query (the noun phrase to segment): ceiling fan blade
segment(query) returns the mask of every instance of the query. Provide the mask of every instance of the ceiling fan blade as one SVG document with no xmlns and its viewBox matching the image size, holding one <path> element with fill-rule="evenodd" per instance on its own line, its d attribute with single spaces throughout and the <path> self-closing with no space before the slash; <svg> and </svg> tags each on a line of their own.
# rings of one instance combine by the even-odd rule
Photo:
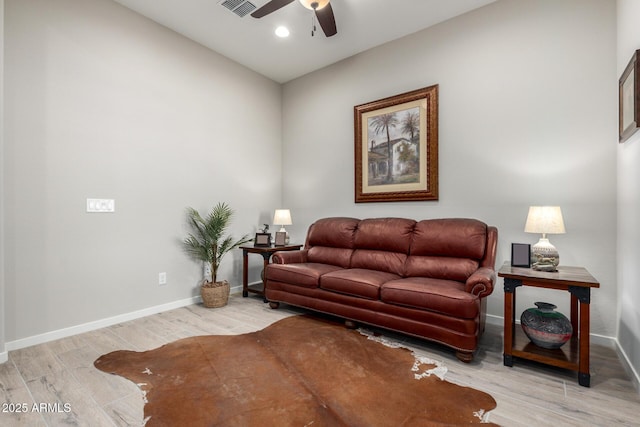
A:
<svg viewBox="0 0 640 427">
<path fill-rule="evenodd" d="M 324 8 L 315 11 L 317 19 L 324 32 L 327 37 L 331 37 L 337 33 L 337 29 L 334 15 L 330 2 Z"/>
<path fill-rule="evenodd" d="M 295 1 L 296 0 L 272 0 L 263 6 L 252 13 L 251 16 L 255 18 L 261 18 Z"/>
</svg>

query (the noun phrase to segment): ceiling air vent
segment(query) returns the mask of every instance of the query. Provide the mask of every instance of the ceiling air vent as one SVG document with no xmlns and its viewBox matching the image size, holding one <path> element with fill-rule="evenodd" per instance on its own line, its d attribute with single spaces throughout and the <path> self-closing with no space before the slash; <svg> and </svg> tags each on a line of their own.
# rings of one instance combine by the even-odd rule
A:
<svg viewBox="0 0 640 427">
<path fill-rule="evenodd" d="M 248 14 L 252 12 L 256 9 L 255 5 L 249 1 L 243 0 L 223 0 L 220 4 L 234 13 L 240 17 L 243 17 Z"/>
</svg>

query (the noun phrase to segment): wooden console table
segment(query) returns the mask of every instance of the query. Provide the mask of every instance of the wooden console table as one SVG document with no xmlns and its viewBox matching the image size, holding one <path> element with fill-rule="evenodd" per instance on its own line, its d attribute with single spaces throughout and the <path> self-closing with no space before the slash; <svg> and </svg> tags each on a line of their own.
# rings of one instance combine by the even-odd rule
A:
<svg viewBox="0 0 640 427">
<path fill-rule="evenodd" d="M 571 370 L 578 372 L 578 380 L 579 384 L 586 387 L 590 387 L 589 354 L 590 306 L 590 294 L 591 288 L 598 288 L 600 283 L 585 269 L 581 267 L 569 267 L 559 266 L 557 272 L 544 272 L 526 268 L 513 267 L 507 261 L 498 272 L 498 276 L 504 277 L 504 346 L 503 361 L 505 366 L 513 367 L 513 358 L 517 357 Z M 529 286 L 567 291 L 571 294 L 570 318 L 573 329 L 573 336 L 565 345 L 558 349 L 547 349 L 537 346 L 531 342 L 521 329 L 515 327 L 516 289 L 520 286 Z"/>
<path fill-rule="evenodd" d="M 263 258 L 263 268 L 266 268 L 270 261 L 271 256 L 276 252 L 281 251 L 288 251 L 299 250 L 303 245 L 291 245 L 277 246 L 273 245 L 269 246 L 252 246 L 241 246 L 240 248 L 243 252 L 243 289 L 242 293 L 243 297 L 247 297 L 249 292 L 258 294 L 264 297 L 265 295 L 264 289 L 265 289 L 264 275 L 262 286 L 258 285 L 249 287 L 248 282 L 248 253 L 260 254 Z"/>
</svg>

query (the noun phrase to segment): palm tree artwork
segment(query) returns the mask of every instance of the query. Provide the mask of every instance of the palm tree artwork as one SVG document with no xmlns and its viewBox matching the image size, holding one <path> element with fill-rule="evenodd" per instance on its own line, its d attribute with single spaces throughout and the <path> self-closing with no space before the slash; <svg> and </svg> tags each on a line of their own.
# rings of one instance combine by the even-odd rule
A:
<svg viewBox="0 0 640 427">
<path fill-rule="evenodd" d="M 374 117 L 371 121 L 371 125 L 375 133 L 379 134 L 386 131 L 387 145 L 387 153 L 388 157 L 387 162 L 387 182 L 392 182 L 393 161 L 392 148 L 390 134 L 390 129 L 395 127 L 398 123 L 396 113 L 385 113 Z"/>
<path fill-rule="evenodd" d="M 375 156 L 374 152 L 378 154 L 382 154 L 376 147 L 383 143 L 375 144 L 372 135 L 382 135 L 386 143 L 386 175 L 383 179 L 382 185 L 413 181 L 413 177 L 394 177 L 394 168 L 401 172 L 396 175 L 403 175 L 405 170 L 414 175 L 416 167 L 406 167 L 411 164 L 415 165 L 419 164 L 419 138 L 420 126 L 419 107 L 409 109 L 383 113 L 369 118 L 368 126 L 370 146 L 369 151 L 370 156 Z M 394 156 L 394 144 L 400 144 L 397 150 L 398 158 Z M 394 165 L 396 160 L 406 165 Z"/>
<path fill-rule="evenodd" d="M 401 124 L 402 126 L 402 133 L 410 135 L 410 141 L 415 144 L 416 150 L 416 156 L 418 160 L 420 157 L 420 145 L 418 140 L 419 134 L 419 130 L 420 120 L 418 111 L 410 110 L 406 112 Z"/>
</svg>

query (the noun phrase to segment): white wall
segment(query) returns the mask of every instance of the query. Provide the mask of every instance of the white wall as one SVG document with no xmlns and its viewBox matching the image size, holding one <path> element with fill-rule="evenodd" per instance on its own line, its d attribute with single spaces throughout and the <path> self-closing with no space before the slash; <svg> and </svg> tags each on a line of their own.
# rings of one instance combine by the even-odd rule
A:
<svg viewBox="0 0 640 427">
<path fill-rule="evenodd" d="M 182 254 L 178 245 L 185 232 L 182 213 L 188 204 L 204 211 L 221 199 L 238 210 L 233 234 L 252 233 L 280 202 L 293 210 L 292 237 L 300 242 L 312 220 L 328 215 L 429 217 L 466 216 L 479 218 L 500 228 L 498 265 L 509 258 L 510 242 L 535 242 L 537 237 L 521 232 L 529 204 L 561 204 L 568 234 L 551 238 L 560 251 L 563 265 L 585 265 L 603 285 L 593 293 L 592 331 L 606 336 L 617 336 L 637 369 L 640 364 L 638 297 L 638 239 L 637 138 L 617 147 L 617 77 L 640 38 L 628 17 L 638 16 L 636 1 L 618 0 L 618 49 L 616 70 L 616 13 L 614 0 L 502 0 L 482 9 L 364 53 L 284 85 L 282 113 L 280 86 L 107 0 L 6 0 L 4 25 L 5 63 L 3 189 L 0 199 L 4 221 L 5 267 L 0 278 L 0 304 L 5 280 L 4 339 L 8 342 L 194 296 L 201 269 Z M 440 200 L 436 202 L 353 204 L 353 106 L 435 83 L 440 84 Z M 85 214 L 86 197 L 116 198 L 116 214 Z M 568 304 L 556 293 L 519 293 L 519 311 L 544 297 L 568 312 Z M 236 252 L 222 272 L 240 284 L 240 257 Z M 502 317 L 501 281 L 489 301 L 489 314 Z M 616 217 L 616 159 L 620 170 L 619 213 Z M 169 286 L 157 287 L 159 271 L 168 272 Z M 621 300 L 621 324 L 616 324 L 616 301 Z M 620 265 L 616 271 L 616 249 L 620 251 Z"/>
<path fill-rule="evenodd" d="M 0 343 L 0 364 L 8 360 L 8 354 L 5 349 L 5 318 L 4 320 L 5 306 L 4 297 L 5 291 L 4 244 L 5 239 L 4 226 L 4 193 L 3 189 L 4 175 L 4 163 L 5 159 L 4 154 L 3 121 L 4 87 L 4 0 L 0 0 L 0 314 Z"/>
<path fill-rule="evenodd" d="M 618 145 L 618 273 L 620 312 L 620 318 L 618 338 L 620 344 L 639 378 L 640 368 L 640 285 L 640 195 L 640 132 L 639 131 L 623 144 Z M 636 0 L 618 0 L 618 37 L 617 76 L 621 75 L 635 50 L 640 49 L 640 27 L 638 23 L 640 16 L 640 3 Z"/>
<path fill-rule="evenodd" d="M 182 252 L 180 243 L 185 234 L 184 212 L 187 205 L 206 211 L 219 201 L 227 201 L 236 212 L 232 233 L 238 237 L 267 221 L 281 199 L 281 86 L 108 0 L 7 0 L 5 11 L 5 76 L 4 189 L 6 246 L 5 263 L 6 295 L 4 318 L 8 342 L 196 296 L 202 269 Z M 241 283 L 241 254 L 239 250 L 227 258 L 220 274 L 237 286 Z M 111 214 L 86 214 L 86 198 L 114 198 L 117 212 Z M 158 272 L 167 272 L 168 286 L 158 287 Z"/>
<path fill-rule="evenodd" d="M 616 336 L 616 164 L 617 94 L 615 58 L 616 34 L 615 0 L 503 0 L 418 33 L 371 50 L 285 84 L 283 92 L 284 139 L 283 163 L 284 206 L 292 209 L 294 238 L 302 239 L 309 224 L 322 216 L 341 215 L 360 217 L 397 216 L 419 219 L 438 217 L 476 217 L 499 228 L 498 266 L 510 258 L 511 242 L 535 243 L 539 237 L 522 232 L 529 205 L 542 204 L 561 205 L 568 234 L 550 237 L 560 252 L 562 265 L 584 265 L 602 284 L 592 295 L 592 332 L 611 337 Z M 353 106 L 433 84 L 439 84 L 439 155 L 440 201 L 432 202 L 354 204 L 354 163 Z M 541 299 L 556 303 L 563 312 L 568 313 L 568 295 L 528 288 L 518 291 L 518 311 Z M 489 314 L 501 317 L 503 310 L 502 280 L 489 300 Z"/>
</svg>

